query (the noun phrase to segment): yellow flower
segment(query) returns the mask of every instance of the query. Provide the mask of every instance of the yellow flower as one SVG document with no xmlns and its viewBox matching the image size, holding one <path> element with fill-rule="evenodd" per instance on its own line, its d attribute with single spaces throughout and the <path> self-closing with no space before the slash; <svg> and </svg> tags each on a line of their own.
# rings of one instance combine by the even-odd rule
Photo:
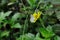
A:
<svg viewBox="0 0 60 40">
<path fill-rule="evenodd" d="M 33 16 L 32 14 L 30 20 L 32 23 L 35 23 L 40 16 L 41 16 L 42 12 L 41 11 L 36 11 L 38 12 L 34 12 Z"/>
</svg>

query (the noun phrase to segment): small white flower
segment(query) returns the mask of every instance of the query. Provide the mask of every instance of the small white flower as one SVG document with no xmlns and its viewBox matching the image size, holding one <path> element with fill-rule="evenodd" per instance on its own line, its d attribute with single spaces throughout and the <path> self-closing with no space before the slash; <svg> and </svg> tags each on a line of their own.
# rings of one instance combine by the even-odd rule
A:
<svg viewBox="0 0 60 40">
<path fill-rule="evenodd" d="M 30 22 L 32 22 L 33 24 L 34 20 L 34 16 L 32 15 L 30 15 Z"/>
</svg>

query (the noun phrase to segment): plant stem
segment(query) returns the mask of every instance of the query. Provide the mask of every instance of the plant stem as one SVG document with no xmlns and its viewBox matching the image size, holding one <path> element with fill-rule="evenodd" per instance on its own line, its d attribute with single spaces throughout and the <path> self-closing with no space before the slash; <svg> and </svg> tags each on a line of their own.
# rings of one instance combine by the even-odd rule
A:
<svg viewBox="0 0 60 40">
<path fill-rule="evenodd" d="M 24 23 L 23 30 L 23 36 L 24 34 L 26 25 L 28 14 Z M 24 5 L 22 0 L 21 1 L 23 5 L 24 8 L 26 6 Z M 22 40 L 25 40 L 23 38 L 22 36 Z M 26 9 L 25 10 L 26 12 Z"/>
<path fill-rule="evenodd" d="M 28 16 L 28 14 L 24 23 L 23 32 L 23 36 L 24 34 L 26 25 Z M 23 38 L 22 36 L 22 40 L 25 40 Z"/>
<path fill-rule="evenodd" d="M 1 29 L 0 31 L 0 40 L 1 38 Z M 1 28 L 1 22 L 0 24 L 0 30 Z"/>
</svg>

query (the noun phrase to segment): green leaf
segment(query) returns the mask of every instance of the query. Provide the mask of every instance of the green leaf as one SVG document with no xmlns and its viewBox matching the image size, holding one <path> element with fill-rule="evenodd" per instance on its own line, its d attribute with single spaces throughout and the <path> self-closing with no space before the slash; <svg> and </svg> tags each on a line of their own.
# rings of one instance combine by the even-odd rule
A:
<svg viewBox="0 0 60 40">
<path fill-rule="evenodd" d="M 4 14 L 5 16 L 5 17 L 10 15 L 12 11 L 9 11 Z"/>
<path fill-rule="evenodd" d="M 11 13 L 11 11 L 9 11 L 5 13 L 4 12 L 0 12 L 0 21 L 1 23 L 3 19 L 4 20 L 7 15 L 8 17 Z"/>
<path fill-rule="evenodd" d="M 17 13 L 13 15 L 11 20 L 16 21 L 17 19 L 18 17 L 19 19 L 20 13 Z"/>
<path fill-rule="evenodd" d="M 48 38 L 54 36 L 54 33 L 50 31 L 51 32 L 47 31 L 47 29 L 41 27 L 40 30 L 41 33 L 43 37 Z"/>
<path fill-rule="evenodd" d="M 10 25 L 12 22 L 12 24 L 16 21 L 18 21 L 16 20 L 20 17 L 20 13 L 15 13 L 12 17 L 10 21 Z"/>
<path fill-rule="evenodd" d="M 59 36 L 55 36 L 54 39 L 55 40 L 60 40 L 60 37 Z"/>
<path fill-rule="evenodd" d="M 27 33 L 29 34 L 22 35 L 18 38 L 16 39 L 19 40 L 33 40 L 34 39 L 34 35 L 30 33 Z"/>
<path fill-rule="evenodd" d="M 2 5 L 6 4 L 8 0 L 1 0 L 1 5 Z"/>
<path fill-rule="evenodd" d="M 46 11 L 46 15 L 47 15 L 51 16 L 54 12 L 52 9 L 50 9 Z"/>
<path fill-rule="evenodd" d="M 22 26 L 18 23 L 17 23 L 13 25 L 12 24 L 11 28 L 22 28 Z"/>
<path fill-rule="evenodd" d="M 9 31 L 5 31 L 1 32 L 1 36 L 0 34 L 1 37 L 6 36 L 10 35 L 9 34 Z"/>
<path fill-rule="evenodd" d="M 5 17 L 3 12 L 0 12 L 0 21 L 1 23 L 3 19 L 4 21 Z"/>
<path fill-rule="evenodd" d="M 53 32 L 52 27 L 53 26 L 48 25 L 46 29 L 47 31 L 52 32 Z"/>
<path fill-rule="evenodd" d="M 45 39 L 40 38 L 40 34 L 38 33 L 37 32 L 35 39 L 33 40 L 43 40 Z"/>
<path fill-rule="evenodd" d="M 31 8 L 33 6 L 35 6 L 36 0 L 28 0 L 26 1 L 30 4 Z"/>
<path fill-rule="evenodd" d="M 46 39 L 44 40 L 50 40 L 50 38 Z"/>
<path fill-rule="evenodd" d="M 60 11 L 57 11 L 56 14 L 57 20 L 58 18 L 60 22 Z"/>
<path fill-rule="evenodd" d="M 14 2 L 11 2 L 7 4 L 8 6 L 14 4 Z"/>
<path fill-rule="evenodd" d="M 53 27 L 52 27 L 55 33 L 59 33 L 60 31 L 60 24 L 54 24 Z"/>
<path fill-rule="evenodd" d="M 41 31 L 42 36 L 48 38 L 48 31 L 44 28 L 40 28 L 40 33 Z"/>
</svg>

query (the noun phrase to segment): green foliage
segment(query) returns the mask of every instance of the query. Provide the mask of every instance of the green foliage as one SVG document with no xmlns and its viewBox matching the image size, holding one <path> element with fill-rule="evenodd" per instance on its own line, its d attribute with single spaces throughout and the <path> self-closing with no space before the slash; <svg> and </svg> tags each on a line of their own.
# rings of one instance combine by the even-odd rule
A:
<svg viewBox="0 0 60 40">
<path fill-rule="evenodd" d="M 55 36 L 54 39 L 55 40 L 60 40 L 60 37 L 59 36 Z"/>
<path fill-rule="evenodd" d="M 57 11 L 56 16 L 57 16 L 57 20 L 58 18 L 60 22 L 60 11 Z"/>
<path fill-rule="evenodd" d="M 40 38 L 40 34 L 38 33 L 37 32 L 35 39 L 33 40 L 43 40 L 45 39 Z"/>
<path fill-rule="evenodd" d="M 13 15 L 10 21 L 10 25 L 11 23 L 13 25 L 15 21 L 19 18 L 20 14 L 19 13 L 15 13 L 17 14 Z"/>
<path fill-rule="evenodd" d="M 30 33 L 27 33 L 29 34 L 22 35 L 18 38 L 16 39 L 19 40 L 33 40 L 34 39 L 34 35 Z"/>
<path fill-rule="evenodd" d="M 54 24 L 53 27 L 54 32 L 56 33 L 60 32 L 60 24 Z"/>
<path fill-rule="evenodd" d="M 49 31 L 44 28 L 40 28 L 40 31 L 43 37 L 48 38 L 54 36 L 54 34 L 50 29 Z"/>
<path fill-rule="evenodd" d="M 60 38 L 59 34 L 60 35 L 59 31 L 60 33 L 60 11 L 58 11 L 58 9 L 50 2 L 43 0 L 1 0 L 0 5 L 1 5 L 0 8 L 0 40 L 11 40 L 9 39 L 16 40 L 52 40 L 50 39 L 54 40 L 52 39 L 56 40 L 59 40 Z M 39 19 L 36 19 L 38 20 L 34 23 L 30 22 L 30 18 L 32 14 L 35 14 L 33 13 L 37 11 L 38 13 L 38 10 L 42 12 L 41 17 L 40 15 Z M 34 19 L 33 15 L 32 18 L 33 19 Z"/>
<path fill-rule="evenodd" d="M 12 24 L 11 28 L 22 28 L 22 26 L 18 23 L 17 23 L 13 25 Z"/>
<path fill-rule="evenodd" d="M 1 36 L 0 34 L 1 37 L 8 36 L 9 36 L 9 31 L 5 31 L 1 32 Z"/>
<path fill-rule="evenodd" d="M 10 2 L 15 2 L 17 0 L 10 0 Z"/>
<path fill-rule="evenodd" d="M 0 12 L 0 21 L 1 23 L 3 19 L 4 20 L 6 16 L 9 16 L 11 12 L 10 10 L 9 12 L 3 13 L 5 12 Z"/>
<path fill-rule="evenodd" d="M 37 0 L 27 0 L 27 1 L 31 7 L 33 7 L 37 4 L 35 4 Z"/>
<path fill-rule="evenodd" d="M 7 3 L 7 0 L 1 0 L 1 4 L 0 2 L 1 6 L 2 6 Z"/>
</svg>

